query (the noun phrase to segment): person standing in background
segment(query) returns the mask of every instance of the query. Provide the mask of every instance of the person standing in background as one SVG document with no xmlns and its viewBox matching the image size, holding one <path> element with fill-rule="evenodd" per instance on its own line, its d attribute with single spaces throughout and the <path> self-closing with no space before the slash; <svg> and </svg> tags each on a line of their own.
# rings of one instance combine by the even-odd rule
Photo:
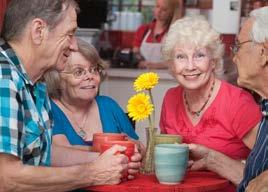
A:
<svg viewBox="0 0 268 192">
<path fill-rule="evenodd" d="M 138 68 L 157 69 L 166 69 L 168 66 L 168 61 L 164 61 L 162 58 L 161 49 L 161 44 L 164 37 L 168 30 L 171 23 L 178 19 L 182 17 L 183 11 L 183 0 L 156 0 L 155 6 L 153 10 L 154 20 L 150 23 L 141 25 L 136 32 L 134 39 L 133 46 L 133 51 L 138 61 Z"/>
<path fill-rule="evenodd" d="M 242 86 L 254 91 L 261 96 L 262 120 L 259 127 L 255 144 L 246 162 L 243 178 L 237 189 L 237 192 L 263 192 L 268 191 L 268 24 L 267 20 L 268 16 L 268 6 L 251 11 L 249 18 L 244 23 L 241 29 L 236 42 L 232 49 L 235 55 L 233 60 L 238 69 L 238 77 L 237 81 L 238 85 Z"/>
</svg>

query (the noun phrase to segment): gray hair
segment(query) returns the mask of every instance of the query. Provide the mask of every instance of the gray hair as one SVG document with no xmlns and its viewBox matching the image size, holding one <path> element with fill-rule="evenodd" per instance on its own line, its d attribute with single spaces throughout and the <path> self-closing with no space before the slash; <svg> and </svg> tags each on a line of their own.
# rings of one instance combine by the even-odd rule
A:
<svg viewBox="0 0 268 192">
<path fill-rule="evenodd" d="M 101 59 L 101 58 L 98 53 L 98 52 L 94 46 L 79 38 L 77 38 L 78 48 L 78 52 L 80 53 L 89 61 L 94 65 L 103 70 L 102 71 L 100 74 L 101 80 L 104 80 L 106 76 L 107 75 L 106 70 L 108 67 L 108 63 Z"/>
<path fill-rule="evenodd" d="M 27 24 L 35 18 L 39 18 L 44 20 L 48 25 L 51 30 L 63 19 L 67 9 L 70 6 L 74 7 L 77 13 L 80 11 L 77 2 L 74 0 L 12 0 L 9 4 L 5 14 L 4 19 L 2 31 L 1 35 L 5 41 L 14 41 L 20 39 L 24 31 Z"/>
<path fill-rule="evenodd" d="M 224 52 L 224 46 L 220 38 L 220 36 L 210 25 L 206 19 L 202 16 L 193 16 L 191 17 L 186 17 L 178 20 L 173 23 L 170 28 L 163 42 L 162 47 L 162 52 L 164 59 L 169 60 L 173 59 L 173 52 L 176 45 L 190 44 L 191 43 L 197 46 L 202 47 L 208 48 L 211 53 L 212 58 L 215 62 L 217 69 L 222 68 L 222 59 Z"/>
<path fill-rule="evenodd" d="M 107 74 L 106 73 L 106 69 L 108 68 L 108 64 L 103 60 L 100 57 L 97 51 L 93 46 L 86 42 L 78 38 L 77 37 L 78 48 L 78 52 L 82 54 L 88 61 L 99 68 L 103 70 L 100 74 L 101 80 L 104 80 Z M 52 70 L 45 73 L 44 78 L 47 85 L 47 87 L 48 93 L 51 98 L 55 98 L 60 99 L 62 93 L 61 92 L 61 83 L 62 83 L 60 74 L 57 70 Z M 66 66 L 67 68 L 71 68 L 72 67 L 72 63 L 68 62 Z"/>
<path fill-rule="evenodd" d="M 256 20 L 254 20 L 252 28 L 251 33 L 250 35 L 253 41 L 259 43 L 263 43 L 268 40 L 268 6 L 266 6 L 261 8 L 253 10 L 250 14 L 250 17 L 252 17 Z"/>
</svg>

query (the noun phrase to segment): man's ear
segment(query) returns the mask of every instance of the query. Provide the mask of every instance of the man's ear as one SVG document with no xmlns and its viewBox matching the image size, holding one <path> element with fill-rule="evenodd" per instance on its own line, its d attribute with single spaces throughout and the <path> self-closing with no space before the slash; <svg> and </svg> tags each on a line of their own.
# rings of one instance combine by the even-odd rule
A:
<svg viewBox="0 0 268 192">
<path fill-rule="evenodd" d="M 31 37 L 34 44 L 39 45 L 42 43 L 44 36 L 46 23 L 41 19 L 37 18 L 33 20 L 32 19 L 31 26 Z"/>
</svg>

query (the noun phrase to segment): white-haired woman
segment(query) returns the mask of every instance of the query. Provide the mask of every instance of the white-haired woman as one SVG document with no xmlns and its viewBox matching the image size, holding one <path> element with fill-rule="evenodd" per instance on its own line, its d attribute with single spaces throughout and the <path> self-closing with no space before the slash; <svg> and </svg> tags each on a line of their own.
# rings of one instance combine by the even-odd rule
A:
<svg viewBox="0 0 268 192">
<path fill-rule="evenodd" d="M 163 53 L 166 58 L 172 61 L 170 68 L 172 75 L 178 81 L 179 86 L 169 89 L 166 94 L 163 101 L 160 123 L 161 132 L 171 134 L 179 134 L 183 136 L 184 142 L 189 144 L 191 155 L 191 159 L 190 170 L 210 170 L 226 178 L 236 185 L 239 183 L 242 178 L 244 165 L 242 160 L 246 159 L 255 142 L 257 126 L 261 118 L 261 114 L 258 106 L 251 95 L 245 91 L 226 82 L 218 79 L 215 74 L 216 67 L 220 67 L 223 54 L 224 47 L 217 32 L 213 30 L 207 21 L 201 16 L 189 17 L 178 20 L 171 26 L 163 45 Z"/>
</svg>

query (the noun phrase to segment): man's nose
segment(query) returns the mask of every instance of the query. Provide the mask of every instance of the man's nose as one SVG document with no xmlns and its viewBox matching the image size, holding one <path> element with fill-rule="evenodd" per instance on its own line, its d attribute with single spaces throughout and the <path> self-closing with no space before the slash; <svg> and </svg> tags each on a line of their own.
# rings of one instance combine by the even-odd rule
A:
<svg viewBox="0 0 268 192">
<path fill-rule="evenodd" d="M 71 40 L 70 49 L 73 51 L 78 51 L 78 46 L 77 39 L 74 35 Z"/>
</svg>

